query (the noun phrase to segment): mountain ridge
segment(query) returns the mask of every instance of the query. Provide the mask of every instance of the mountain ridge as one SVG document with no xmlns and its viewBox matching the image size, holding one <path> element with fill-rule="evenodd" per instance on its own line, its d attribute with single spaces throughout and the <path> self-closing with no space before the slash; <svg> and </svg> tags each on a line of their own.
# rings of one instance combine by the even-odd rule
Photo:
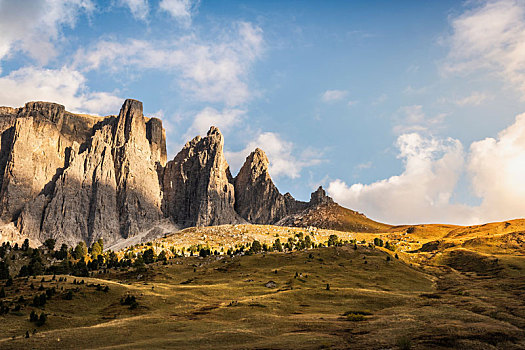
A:
<svg viewBox="0 0 525 350">
<path fill-rule="evenodd" d="M 19 108 L 0 107 L 0 218 L 3 224 L 0 228 L 1 239 L 18 235 L 40 243 L 49 238 L 72 245 L 82 240 L 89 244 L 100 238 L 111 244 L 153 231 L 157 224 L 169 219 L 175 228 L 244 223 L 269 224 L 283 223 L 311 226 L 307 219 L 297 221 L 290 218 L 313 213 L 317 208 L 337 206 L 321 187 L 313 193 L 309 202 L 298 201 L 289 193 L 281 194 L 273 182 L 269 173 L 269 161 L 264 151 L 258 148 L 247 157 L 238 174 L 233 178 L 223 152 L 224 139 L 219 129 L 212 126 L 205 137 L 196 136 L 185 145 L 171 161 L 167 160 L 165 132 L 160 119 L 144 117 L 142 101 L 126 99 L 119 114 L 102 117 L 70 113 L 60 104 L 40 101 L 30 102 Z M 377 223 L 364 217 L 365 225 L 351 227 L 375 231 Z M 322 225 L 318 219 L 315 224 Z"/>
</svg>

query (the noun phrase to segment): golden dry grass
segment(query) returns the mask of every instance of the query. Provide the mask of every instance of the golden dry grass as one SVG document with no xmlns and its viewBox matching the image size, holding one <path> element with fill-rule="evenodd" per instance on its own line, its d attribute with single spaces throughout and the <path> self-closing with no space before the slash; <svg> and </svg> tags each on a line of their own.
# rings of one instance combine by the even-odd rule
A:
<svg viewBox="0 0 525 350">
<path fill-rule="evenodd" d="M 27 340 L 24 332 L 37 328 L 27 320 L 33 307 L 27 304 L 18 312 L 0 316 L 0 349 L 36 348 L 150 348 L 209 348 L 226 349 L 249 348 L 350 348 L 361 349 L 398 348 L 409 345 L 413 349 L 520 349 L 525 348 L 525 257 L 516 242 L 521 239 L 522 220 L 471 228 L 477 232 L 473 235 L 468 229 L 441 225 L 418 225 L 413 235 L 404 235 L 406 228 L 400 227 L 381 233 L 334 232 L 341 238 L 371 241 L 376 237 L 397 242 L 399 259 L 395 259 L 392 252 L 366 245 L 324 248 L 286 253 L 270 253 L 236 257 L 216 256 L 205 258 L 191 257 L 172 259 L 167 266 L 157 263 L 149 266 L 147 273 L 115 272 L 84 279 L 86 284 L 73 286 L 70 275 L 67 282 L 45 282 L 44 286 L 54 285 L 59 289 L 79 288 L 72 300 L 61 300 L 61 291 L 49 301 L 43 310 L 49 315 L 48 322 Z M 252 225 L 240 225 L 189 229 L 156 241 L 157 247 L 184 246 L 201 243 L 219 247 L 255 239 L 270 243 L 279 235 L 282 241 L 298 232 L 308 233 L 305 229 Z M 16 279 L 14 286 L 7 288 L 7 300 L 11 301 L 24 294 L 28 299 L 38 292 L 28 289 L 32 280 Z M 136 295 L 140 307 L 132 310 L 118 302 L 126 294 Z M 314 230 L 313 241 L 324 242 L 334 231 Z M 87 284 L 107 284 L 111 289 L 106 294 Z M 39 287 L 40 277 L 33 281 Z M 270 280 L 275 286 L 265 287 Z"/>
</svg>

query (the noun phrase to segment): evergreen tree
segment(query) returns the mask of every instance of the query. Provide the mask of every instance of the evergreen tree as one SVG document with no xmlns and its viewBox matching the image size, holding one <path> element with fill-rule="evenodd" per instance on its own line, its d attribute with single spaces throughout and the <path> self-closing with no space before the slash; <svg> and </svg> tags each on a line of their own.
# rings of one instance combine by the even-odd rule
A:
<svg viewBox="0 0 525 350">
<path fill-rule="evenodd" d="M 262 251 L 262 247 L 260 242 L 258 240 L 254 240 L 251 245 L 250 251 L 253 253 L 258 253 Z"/>
<path fill-rule="evenodd" d="M 9 270 L 9 265 L 5 262 L 4 261 L 0 261 L 0 279 L 7 279 L 10 277 Z"/>
<path fill-rule="evenodd" d="M 165 251 L 166 250 L 162 250 L 158 256 L 158 260 L 161 261 L 166 262 L 167 260 L 167 255 Z"/>
<path fill-rule="evenodd" d="M 337 235 L 333 234 L 331 236 L 330 234 L 327 244 L 329 247 L 332 246 L 337 246 L 339 243 L 339 239 Z"/>
<path fill-rule="evenodd" d="M 154 262 L 155 260 L 155 254 L 152 248 L 148 249 L 143 253 L 143 259 L 145 264 L 150 264 Z"/>
<path fill-rule="evenodd" d="M 50 251 L 54 251 L 55 245 L 57 240 L 50 238 L 44 242 L 44 246 Z"/>
<path fill-rule="evenodd" d="M 88 250 L 86 244 L 82 241 L 78 243 L 74 250 L 74 257 L 77 259 L 81 259 L 87 256 Z"/>
<path fill-rule="evenodd" d="M 309 249 L 310 248 L 312 247 L 312 241 L 309 235 L 306 235 L 305 239 L 304 240 L 305 247 Z"/>
<path fill-rule="evenodd" d="M 101 256 L 102 252 L 102 248 L 99 243 L 98 241 L 96 242 L 94 242 L 91 248 L 91 255 L 93 259 L 97 259 L 100 254 Z"/>
<path fill-rule="evenodd" d="M 28 251 L 29 247 L 29 240 L 27 239 L 25 239 L 21 247 L 21 250 L 24 251 Z"/>
<path fill-rule="evenodd" d="M 275 250 L 281 252 L 283 251 L 283 248 L 281 242 L 279 238 L 277 238 L 274 243 L 273 245 L 274 249 Z"/>
<path fill-rule="evenodd" d="M 45 313 L 41 313 L 39 319 L 38 317 L 38 321 L 36 323 L 37 327 L 38 325 L 39 327 L 44 325 L 47 320 L 47 317 Z"/>
<path fill-rule="evenodd" d="M 59 251 L 56 251 L 54 255 L 56 259 L 61 260 L 63 260 L 67 258 L 68 256 L 68 247 L 66 244 L 62 244 Z"/>
</svg>

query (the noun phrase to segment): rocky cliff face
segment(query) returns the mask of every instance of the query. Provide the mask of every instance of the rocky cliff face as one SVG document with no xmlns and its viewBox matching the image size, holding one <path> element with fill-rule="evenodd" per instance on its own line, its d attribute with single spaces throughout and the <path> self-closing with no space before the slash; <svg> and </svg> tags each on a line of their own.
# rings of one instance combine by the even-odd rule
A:
<svg viewBox="0 0 525 350">
<path fill-rule="evenodd" d="M 38 243 L 50 237 L 72 246 L 83 240 L 89 244 L 102 237 L 108 245 L 164 231 L 155 229 L 156 224 L 165 228 L 167 220 L 181 227 L 244 223 L 274 224 L 309 209 L 333 202 L 321 188 L 312 194 L 310 202 L 297 201 L 289 193 L 282 195 L 273 183 L 268 170 L 269 162 L 263 151 L 258 148 L 248 156 L 237 177 L 233 179 L 223 153 L 224 139 L 217 127 L 211 127 L 205 138 L 197 137 L 187 143 L 172 161 L 166 163 L 166 137 L 160 119 L 144 117 L 141 102 L 134 100 L 126 100 L 117 116 L 97 117 L 70 113 L 61 105 L 44 102 L 30 102 L 20 108 L 0 107 L 0 239 L 14 239 L 17 234 Z"/>
<path fill-rule="evenodd" d="M 269 162 L 267 156 L 261 149 L 258 148 L 247 157 L 245 162 L 235 179 L 235 209 L 243 218 L 252 223 L 263 224 L 273 223 L 286 216 L 289 210 L 286 200 L 273 183 L 269 174 Z"/>
<path fill-rule="evenodd" d="M 72 244 L 81 240 L 91 242 L 101 238 L 109 243 L 131 236 L 148 229 L 163 216 L 161 209 L 161 191 L 155 164 L 161 161 L 159 152 L 151 154 L 156 142 L 147 138 L 146 121 L 142 113 L 142 103 L 134 100 L 126 100 L 117 118 L 109 117 L 98 123 L 93 131 L 93 135 L 81 144 L 75 141 L 68 147 L 67 158 L 58 173 L 57 179 L 49 183 L 47 191 L 43 191 L 24 206 L 18 224 L 22 233 L 42 241 L 49 237 Z M 19 152 L 21 157 L 25 157 L 25 152 Z"/>
<path fill-rule="evenodd" d="M 173 161 L 168 162 L 163 174 L 164 206 L 165 213 L 171 217 L 175 222 L 185 227 L 190 226 L 200 226 L 217 225 L 231 223 L 240 223 L 244 221 L 234 210 L 235 198 L 233 180 L 223 152 L 223 136 L 216 127 L 211 127 L 206 137 L 202 138 L 198 136 L 186 144 L 182 150 L 177 154 Z"/>
</svg>

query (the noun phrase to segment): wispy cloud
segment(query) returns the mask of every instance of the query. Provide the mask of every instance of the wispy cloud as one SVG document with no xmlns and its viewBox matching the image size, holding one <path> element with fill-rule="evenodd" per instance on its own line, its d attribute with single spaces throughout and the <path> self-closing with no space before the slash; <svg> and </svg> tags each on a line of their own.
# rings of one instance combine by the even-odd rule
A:
<svg viewBox="0 0 525 350">
<path fill-rule="evenodd" d="M 167 12 L 181 24 L 188 27 L 191 23 L 192 16 L 200 4 L 200 0 L 161 0 L 159 4 L 160 9 Z"/>
<path fill-rule="evenodd" d="M 485 101 L 489 99 L 489 97 L 487 94 L 479 92 L 474 92 L 470 95 L 456 100 L 455 103 L 460 106 L 476 106 L 480 105 Z"/>
<path fill-rule="evenodd" d="M 91 48 L 79 50 L 76 55 L 74 66 L 86 71 L 105 68 L 113 72 L 118 72 L 129 67 L 139 70 L 156 69 L 170 74 L 184 91 L 195 100 L 205 102 L 222 102 L 229 106 L 238 106 L 250 100 L 256 94 L 250 88 L 248 82 L 248 75 L 253 64 L 262 54 L 264 46 L 263 34 L 262 29 L 247 22 L 234 23 L 231 32 L 220 36 L 222 40 L 214 41 L 205 41 L 194 35 L 187 36 L 168 41 L 127 40 L 123 42 L 103 40 L 99 42 Z"/>
<path fill-rule="evenodd" d="M 119 0 L 118 4 L 121 6 L 124 6 L 128 8 L 135 19 L 143 20 L 143 21 L 147 19 L 149 12 L 149 5 L 148 0 Z"/>
<path fill-rule="evenodd" d="M 430 117 L 425 114 L 421 105 L 403 106 L 399 109 L 394 117 L 395 124 L 393 129 L 394 133 L 399 134 L 411 132 L 426 132 L 430 130 L 434 130 L 442 125 L 443 121 L 446 116 L 447 115 L 443 113 Z"/>
<path fill-rule="evenodd" d="M 326 90 L 321 96 L 322 101 L 327 103 L 341 100 L 347 96 L 348 95 L 348 91 L 344 90 Z"/>
<path fill-rule="evenodd" d="M 478 71 L 483 71 L 498 76 L 505 82 L 519 90 L 525 100 L 525 2 L 516 0 L 498 0 L 494 1 L 483 1 L 477 2 L 474 8 L 452 19 L 452 34 L 443 40 L 451 49 L 443 66 L 444 72 L 451 74 L 468 74 Z"/>
</svg>

